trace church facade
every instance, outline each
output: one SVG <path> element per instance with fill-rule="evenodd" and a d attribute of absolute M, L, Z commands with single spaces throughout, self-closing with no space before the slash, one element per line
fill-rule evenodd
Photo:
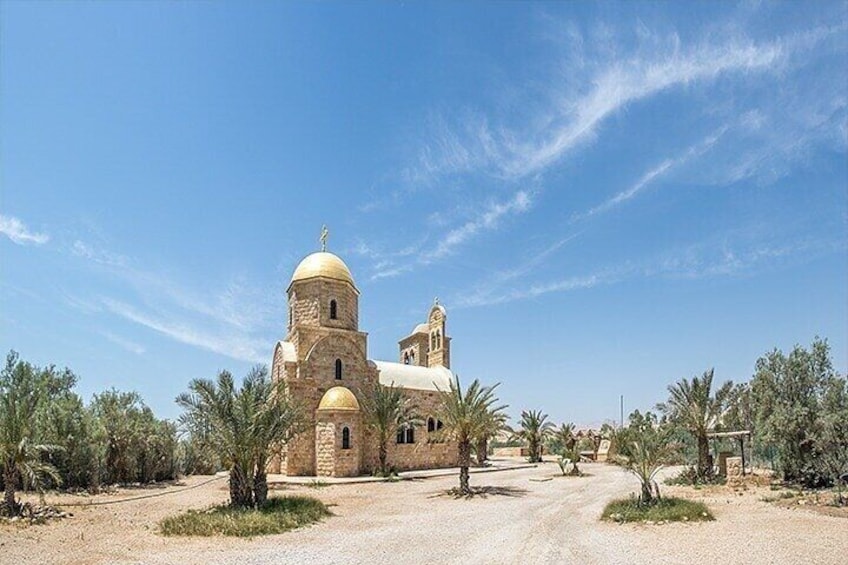
<path fill-rule="evenodd" d="M 296 476 L 353 476 L 372 473 L 378 466 L 378 446 L 363 417 L 361 398 L 378 383 L 382 386 L 401 386 L 417 407 L 422 423 L 419 427 L 399 429 L 388 445 L 388 465 L 398 471 L 453 466 L 457 465 L 457 448 L 454 442 L 440 440 L 437 433 L 441 425 L 435 413 L 443 391 L 449 390 L 454 377 L 450 370 L 450 338 L 446 332 L 446 311 L 437 301 L 429 311 L 426 322 L 416 325 L 411 333 L 399 341 L 399 362 L 377 361 L 368 359 L 368 334 L 359 329 L 359 292 L 349 269 L 338 256 L 323 250 L 304 257 L 295 270 L 288 288 L 288 332 L 285 340 L 277 342 L 273 353 L 272 378 L 285 380 L 289 393 L 306 411 L 305 429 L 288 442 L 280 458 L 272 462 L 269 471 Z"/>

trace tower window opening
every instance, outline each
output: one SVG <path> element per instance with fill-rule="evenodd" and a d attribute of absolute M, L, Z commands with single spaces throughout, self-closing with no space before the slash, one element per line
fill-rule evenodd
<path fill-rule="evenodd" d="M 427 431 L 430 432 L 434 432 L 436 429 L 436 424 L 433 418 L 429 417 L 427 421 Z"/>
<path fill-rule="evenodd" d="M 409 355 L 410 362 L 411 364 L 415 364 L 415 354 L 413 350 Z"/>
<path fill-rule="evenodd" d="M 345 426 L 342 430 L 342 449 L 350 449 L 351 447 L 350 435 L 350 431 L 349 427 Z"/>
<path fill-rule="evenodd" d="M 335 299 L 334 299 L 330 301 L 330 319 L 336 320 L 337 318 L 337 303 Z"/>
<path fill-rule="evenodd" d="M 403 360 L 404 364 L 407 364 L 407 366 L 410 362 L 410 357 L 408 352 L 405 352 L 404 355 Z"/>
<path fill-rule="evenodd" d="M 342 373 L 343 365 L 341 360 L 340 359 L 336 359 L 335 364 L 335 379 L 337 380 L 341 380 L 342 378 Z"/>
<path fill-rule="evenodd" d="M 397 444 L 411 444 L 415 443 L 414 434 L 414 427 L 408 425 L 399 428 L 397 432 L 397 436 L 396 440 Z"/>

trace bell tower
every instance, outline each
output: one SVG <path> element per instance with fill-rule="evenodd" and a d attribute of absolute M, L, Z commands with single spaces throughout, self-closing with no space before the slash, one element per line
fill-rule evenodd
<path fill-rule="evenodd" d="M 450 367 L 450 338 L 446 333 L 446 311 L 436 298 L 428 316 L 429 342 L 428 365 L 430 367 L 442 366 L 449 369 Z"/>

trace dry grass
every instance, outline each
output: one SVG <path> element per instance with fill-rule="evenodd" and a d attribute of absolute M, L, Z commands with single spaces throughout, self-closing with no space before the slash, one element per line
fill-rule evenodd
<path fill-rule="evenodd" d="M 251 537 L 281 533 L 319 521 L 332 514 L 321 501 L 310 497 L 298 496 L 270 498 L 264 506 L 258 509 L 233 508 L 227 505 L 214 506 L 208 509 L 199 511 L 190 510 L 182 514 L 165 518 L 159 523 L 161 533 L 166 536 L 214 536 L 218 535 L 244 537 Z"/>

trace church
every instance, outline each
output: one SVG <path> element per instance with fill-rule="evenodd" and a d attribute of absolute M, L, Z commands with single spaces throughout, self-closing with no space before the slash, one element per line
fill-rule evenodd
<path fill-rule="evenodd" d="M 377 443 L 366 425 L 359 400 L 375 385 L 402 387 L 418 408 L 421 426 L 399 429 L 388 447 L 388 465 L 397 471 L 457 466 L 457 447 L 455 442 L 439 440 L 437 433 L 442 424 L 435 413 L 443 391 L 448 391 L 455 377 L 450 370 L 450 339 L 446 331 L 446 309 L 435 300 L 424 323 L 416 324 L 411 333 L 399 341 L 398 363 L 368 359 L 368 334 L 360 330 L 358 322 L 360 293 L 350 271 L 342 259 L 326 250 L 326 229 L 322 235 L 322 250 L 309 255 L 297 265 L 288 287 L 288 331 L 286 339 L 275 344 L 272 365 L 272 378 L 286 381 L 289 393 L 306 411 L 306 426 L 285 447 L 280 457 L 272 462 L 269 471 L 294 476 L 346 477 L 372 473 L 379 468 Z"/>

